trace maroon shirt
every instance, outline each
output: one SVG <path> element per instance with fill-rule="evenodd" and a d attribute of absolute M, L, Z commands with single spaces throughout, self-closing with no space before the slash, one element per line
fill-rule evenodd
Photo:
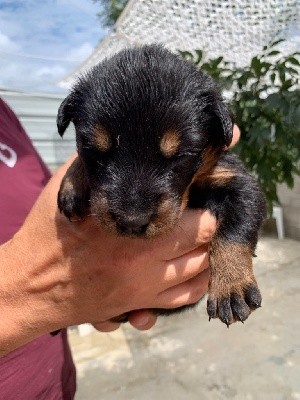
<path fill-rule="evenodd" d="M 69 400 L 74 398 L 76 388 L 75 375 L 75 369 L 68 344 L 66 330 L 53 337 L 49 334 L 45 335 L 22 347 L 17 349 L 0 359 L 0 399 L 11 400 Z M 11 109 L 0 98 L 0 244 L 10 239 L 22 224 L 24 220 L 43 187 L 50 178 L 50 173 L 33 147 L 29 138 Z"/>

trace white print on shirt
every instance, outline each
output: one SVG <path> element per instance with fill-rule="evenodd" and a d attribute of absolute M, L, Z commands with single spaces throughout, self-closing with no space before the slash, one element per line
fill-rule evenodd
<path fill-rule="evenodd" d="M 0 142 L 0 161 L 4 162 L 8 167 L 13 168 L 15 165 L 17 161 L 17 155 L 16 153 L 13 149 L 6 145 Z M 6 151 L 6 154 L 3 152 Z"/>

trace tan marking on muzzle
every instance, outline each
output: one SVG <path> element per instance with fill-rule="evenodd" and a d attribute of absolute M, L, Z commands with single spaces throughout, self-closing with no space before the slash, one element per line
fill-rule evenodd
<path fill-rule="evenodd" d="M 153 221 L 151 221 L 147 229 L 146 233 L 146 237 L 154 237 L 159 236 L 171 230 L 174 226 L 180 216 L 180 207 L 176 206 L 173 200 L 167 196 L 163 196 L 158 207 L 157 214 Z"/>
<path fill-rule="evenodd" d="M 105 196 L 104 196 L 100 193 L 99 192 L 97 197 L 92 197 L 91 200 L 91 212 L 96 218 L 100 223 L 103 228 L 110 232 L 114 234 L 117 234 L 117 227 L 116 222 L 111 216 L 109 212 L 109 209 L 107 200 Z"/>

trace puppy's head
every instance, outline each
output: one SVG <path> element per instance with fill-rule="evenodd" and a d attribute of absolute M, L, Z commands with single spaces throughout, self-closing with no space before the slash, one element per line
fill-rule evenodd
<path fill-rule="evenodd" d="M 188 62 L 159 46 L 154 45 L 123 51 L 98 65 L 80 79 L 69 96 L 64 101 L 60 107 L 57 122 L 61 137 L 71 120 L 75 124 L 78 153 L 85 167 L 90 187 L 90 201 L 91 213 L 95 215 L 104 226 L 119 234 L 144 237 L 152 237 L 160 234 L 171 228 L 178 219 L 187 202 L 189 188 L 196 176 L 210 169 L 226 145 L 230 143 L 232 135 L 232 123 L 230 114 L 210 78 L 197 70 Z"/>

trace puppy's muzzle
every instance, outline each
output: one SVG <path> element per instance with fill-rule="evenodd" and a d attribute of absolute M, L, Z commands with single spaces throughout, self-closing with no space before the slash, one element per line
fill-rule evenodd
<path fill-rule="evenodd" d="M 117 213 L 111 212 L 111 216 L 115 221 L 118 229 L 120 233 L 124 235 L 137 236 L 143 236 L 146 232 L 152 217 L 152 213 L 134 213 L 136 214 L 121 212 Z"/>

